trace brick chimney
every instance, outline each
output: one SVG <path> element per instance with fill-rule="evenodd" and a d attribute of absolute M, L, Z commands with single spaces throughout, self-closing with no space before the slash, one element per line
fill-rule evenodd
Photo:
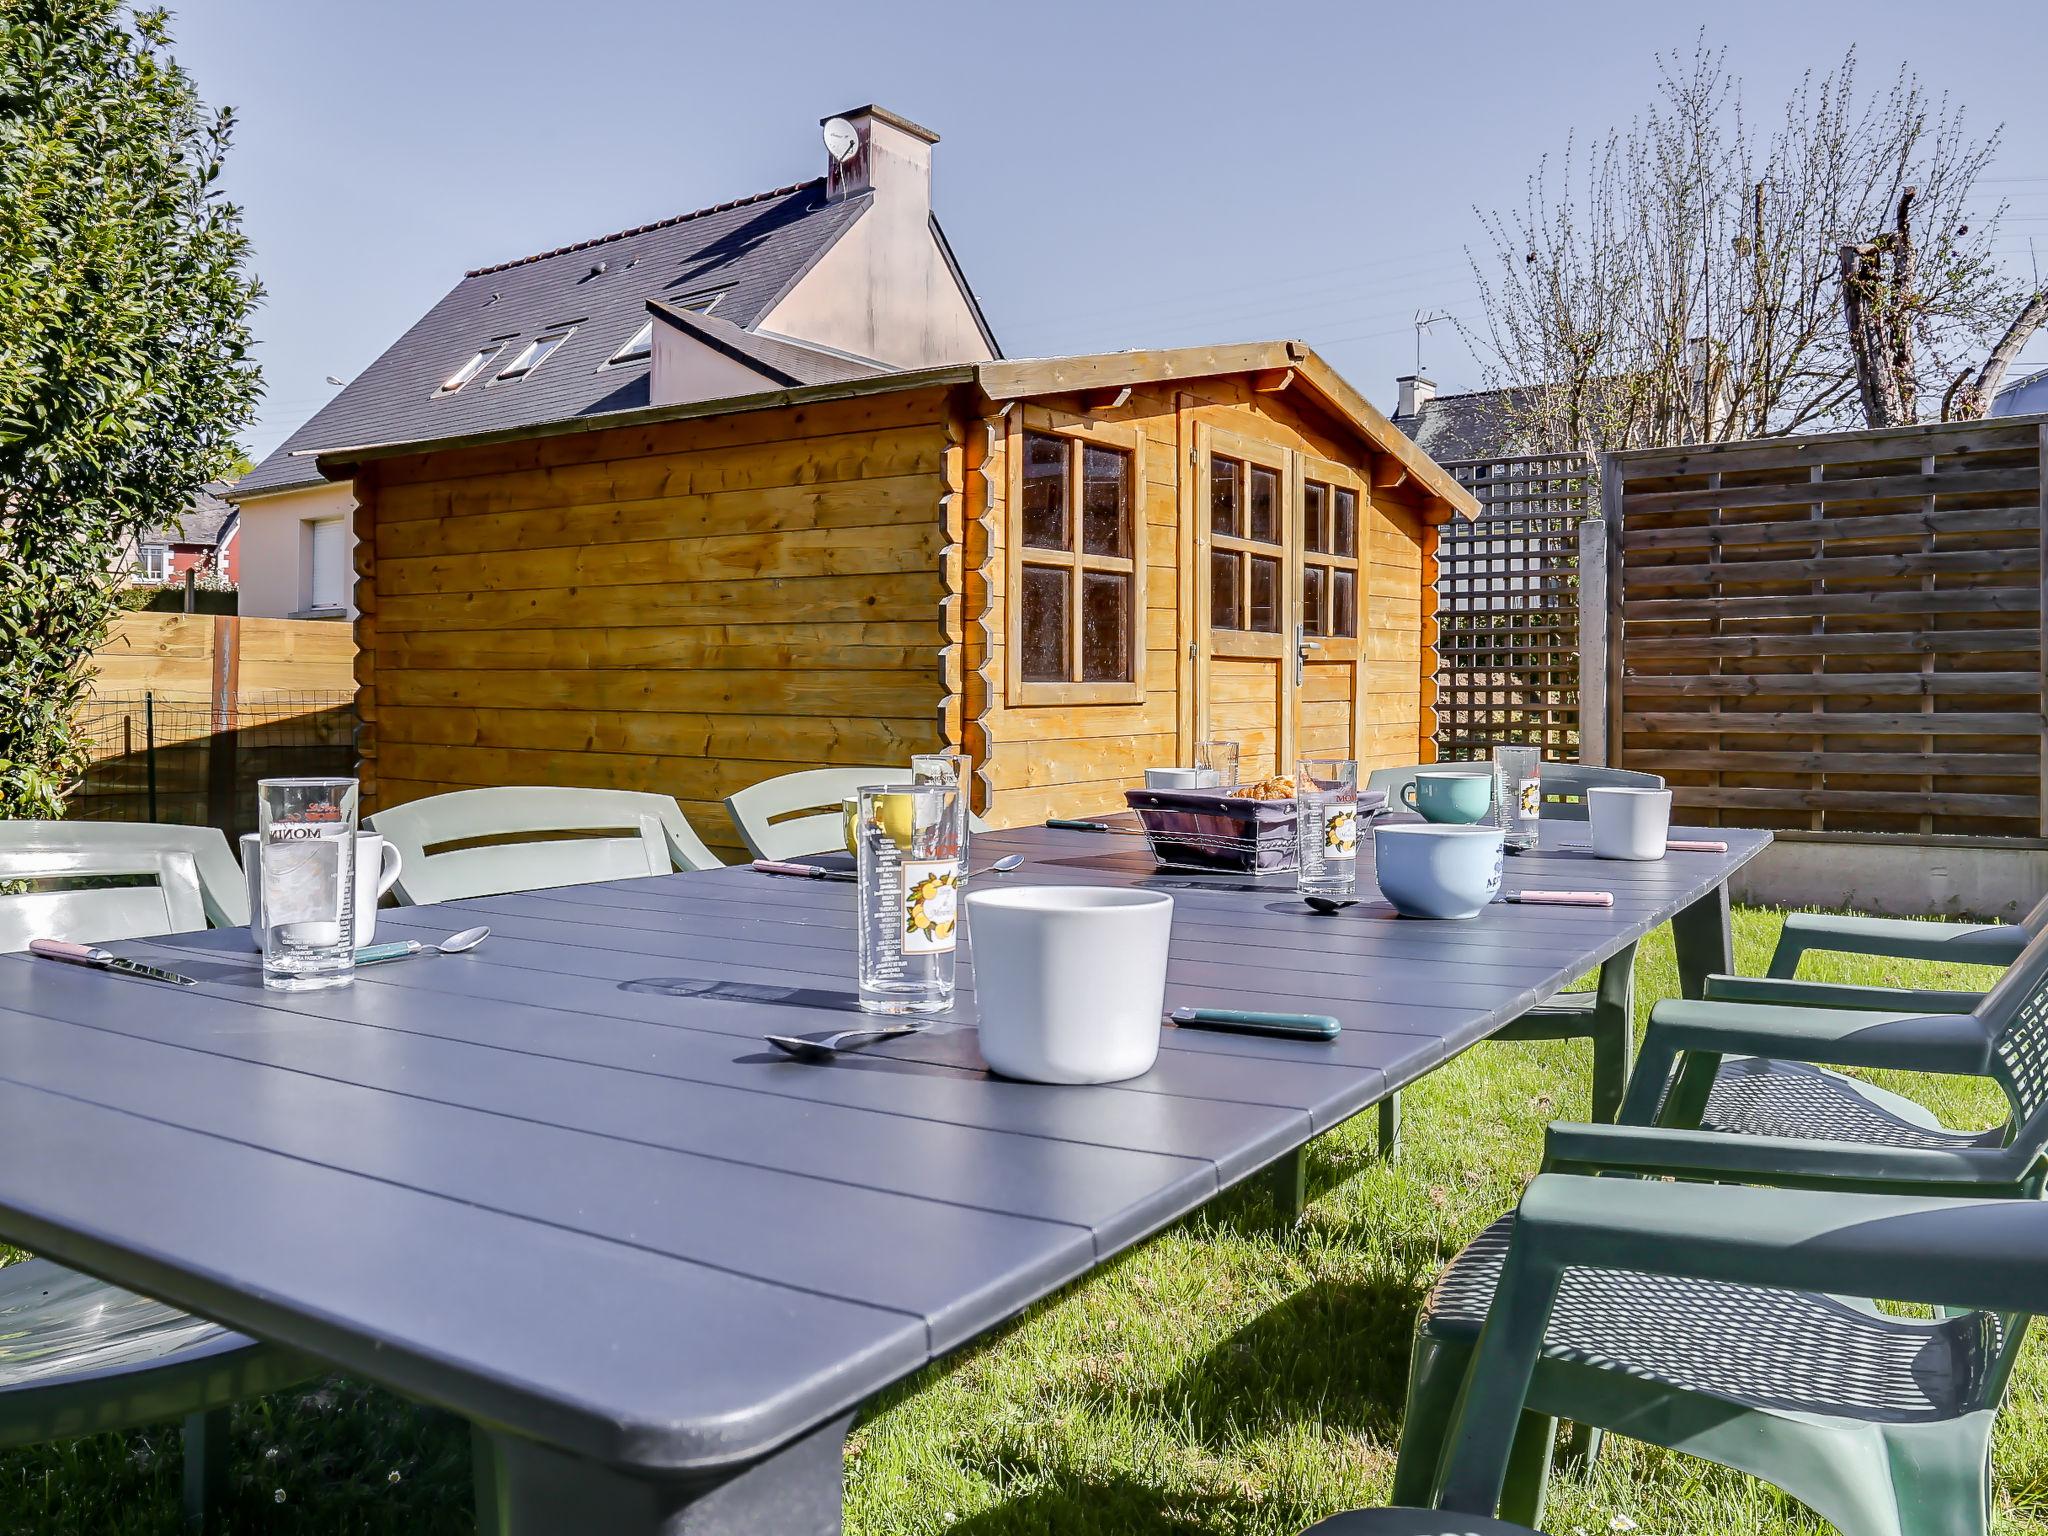
<path fill-rule="evenodd" d="M 1400 421 L 1414 418 L 1420 415 L 1424 406 L 1434 399 L 1437 387 L 1434 381 L 1419 373 L 1397 378 L 1399 396 L 1394 419 Z"/>

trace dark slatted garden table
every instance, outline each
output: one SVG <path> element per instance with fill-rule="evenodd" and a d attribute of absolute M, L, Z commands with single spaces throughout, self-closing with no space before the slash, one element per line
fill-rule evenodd
<path fill-rule="evenodd" d="M 1579 827 L 1549 825 L 1541 852 L 1508 861 L 1508 887 L 1612 889 L 1612 910 L 1497 906 L 1468 923 L 1405 922 L 1375 903 L 1316 918 L 1282 885 L 1158 875 L 1136 839 L 1036 829 L 981 836 L 978 857 L 1022 851 L 1031 862 L 1008 880 L 1163 885 L 1177 896 L 1169 1002 L 1334 1013 L 1345 1031 L 1330 1045 L 1171 1029 L 1152 1073 L 1115 1087 L 1051 1088 L 989 1078 L 961 1021 L 829 1066 L 798 1065 L 759 1044 L 763 1032 L 816 1032 L 851 1022 L 853 888 L 730 869 L 380 913 L 379 937 L 431 937 L 487 922 L 494 936 L 479 952 L 366 969 L 351 989 L 296 995 L 265 992 L 242 933 L 201 934 L 110 946 L 202 979 L 187 990 L 0 956 L 0 1236 L 471 1418 L 496 1446 L 505 1530 L 812 1534 L 839 1530 L 841 1442 L 853 1412 L 876 1393 L 1432 1069 L 1662 922 L 1675 919 L 1687 986 L 1727 963 L 1726 881 L 1769 834 L 1717 829 L 1731 850 L 1635 865 L 1591 861 Z M 962 964 L 962 1020 L 972 1019 L 971 967 Z"/>

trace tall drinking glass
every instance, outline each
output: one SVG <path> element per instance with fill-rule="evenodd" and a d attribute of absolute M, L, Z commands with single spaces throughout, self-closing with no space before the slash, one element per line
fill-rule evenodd
<path fill-rule="evenodd" d="M 263 922 L 264 986 L 281 990 L 306 990 L 344 985 L 352 980 L 358 784 L 354 778 L 312 778 L 261 779 L 258 798 Z"/>
<path fill-rule="evenodd" d="M 1228 739 L 1214 739 L 1195 743 L 1193 766 L 1205 775 L 1201 786 L 1233 790 L 1242 782 L 1239 776 L 1239 742 Z"/>
<path fill-rule="evenodd" d="M 952 753 L 915 754 L 911 759 L 914 781 L 920 784 L 952 785 L 959 789 L 957 814 L 959 822 L 958 841 L 958 868 L 963 891 L 969 876 L 970 854 L 969 816 L 970 812 L 970 761 L 964 754 Z"/>
<path fill-rule="evenodd" d="M 1349 759 L 1304 759 L 1299 762 L 1296 779 L 1299 860 L 1298 890 L 1303 894 L 1347 899 L 1355 893 L 1358 837 L 1357 762 Z"/>
<path fill-rule="evenodd" d="M 890 1014 L 936 1012 L 951 1006 L 955 988 L 955 965 L 961 901 L 959 788 L 948 784 L 863 787 L 856 824 L 859 923 L 858 986 L 860 1005 L 865 1011 Z"/>
<path fill-rule="evenodd" d="M 1514 850 L 1526 850 L 1537 846 L 1542 805 L 1540 780 L 1541 748 L 1526 746 L 1496 746 L 1493 752 L 1495 783 L 1494 801 L 1496 818 L 1504 834 L 1504 847 Z"/>

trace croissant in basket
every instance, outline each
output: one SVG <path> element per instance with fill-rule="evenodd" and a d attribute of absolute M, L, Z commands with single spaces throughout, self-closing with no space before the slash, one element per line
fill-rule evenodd
<path fill-rule="evenodd" d="M 1296 791 L 1293 777 L 1286 775 L 1272 775 L 1237 790 L 1238 797 L 1247 799 L 1273 801 L 1294 799 Z"/>

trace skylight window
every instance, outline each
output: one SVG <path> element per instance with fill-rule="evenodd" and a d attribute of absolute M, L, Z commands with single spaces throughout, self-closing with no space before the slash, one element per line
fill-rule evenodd
<path fill-rule="evenodd" d="M 570 334 L 569 330 L 558 330 L 538 337 L 525 345 L 505 368 L 499 372 L 493 382 L 505 382 L 520 379 L 531 373 L 567 339 Z"/>
<path fill-rule="evenodd" d="M 438 394 L 449 395 L 456 393 L 480 373 L 503 348 L 503 342 L 492 344 L 480 349 L 439 387 Z"/>
<path fill-rule="evenodd" d="M 653 322 L 650 317 L 633 334 L 608 360 L 608 366 L 618 365 L 648 358 L 651 354 Z"/>
<path fill-rule="evenodd" d="M 714 291 L 683 297 L 673 301 L 674 307 L 694 314 L 709 314 L 731 289 L 722 288 Z"/>

